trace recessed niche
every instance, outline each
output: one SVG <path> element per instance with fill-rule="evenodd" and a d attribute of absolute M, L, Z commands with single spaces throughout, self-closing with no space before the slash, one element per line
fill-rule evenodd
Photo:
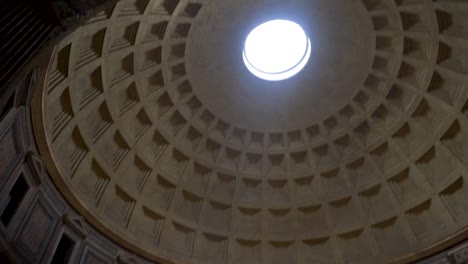
<path fill-rule="evenodd" d="M 7 195 L 6 204 L 0 216 L 0 220 L 3 225 L 8 226 L 18 210 L 30 187 L 22 174 L 17 178 L 17 179 L 10 190 Z"/>
<path fill-rule="evenodd" d="M 70 236 L 65 233 L 63 233 L 60 238 L 57 246 L 55 250 L 54 254 L 50 263 L 53 264 L 60 264 L 71 263 L 75 247 L 77 243 Z"/>

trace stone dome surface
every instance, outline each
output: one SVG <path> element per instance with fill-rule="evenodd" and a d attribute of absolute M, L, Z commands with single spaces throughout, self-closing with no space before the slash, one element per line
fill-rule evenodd
<path fill-rule="evenodd" d="M 54 182 L 74 207 L 99 230 L 127 248 L 149 259 L 165 263 L 403 263 L 419 258 L 424 252 L 461 233 L 467 228 L 468 170 L 468 91 L 467 86 L 468 4 L 463 1 L 396 0 L 314 1 L 307 0 L 231 1 L 194 0 L 121 0 L 113 8 L 101 12 L 68 35 L 57 46 L 51 60 L 42 97 L 42 121 L 46 148 L 41 149 Z M 256 78 L 244 67 L 241 54 L 245 37 L 256 25 L 272 19 L 288 19 L 300 23 L 311 40 L 313 49 L 309 63 L 297 76 L 274 83 Z"/>

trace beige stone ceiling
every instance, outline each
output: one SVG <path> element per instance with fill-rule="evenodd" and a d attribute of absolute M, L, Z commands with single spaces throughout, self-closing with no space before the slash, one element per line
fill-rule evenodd
<path fill-rule="evenodd" d="M 465 230 L 467 226 L 468 172 L 468 92 L 467 86 L 468 2 L 459 0 L 315 0 L 268 1 L 160 0 L 122 0 L 113 9 L 102 12 L 62 40 L 52 57 L 43 94 L 44 131 L 50 149 L 42 154 L 48 157 L 48 170 L 65 195 L 85 217 L 106 235 L 139 254 L 154 260 L 178 263 L 387 263 L 408 260 Z M 286 81 L 272 83 L 256 79 L 244 68 L 241 58 L 242 41 L 251 28 L 265 20 L 278 17 L 292 19 L 301 23 L 311 38 L 313 49 L 310 62 L 300 74 Z"/>
<path fill-rule="evenodd" d="M 278 0 L 262 2 L 246 0 L 236 1 L 208 1 L 196 19 L 187 42 L 186 63 L 187 75 L 201 102 L 218 117 L 231 125 L 248 130 L 264 132 L 283 132 L 304 129 L 321 121 L 326 117 L 330 117 L 344 107 L 362 86 L 370 71 L 375 52 L 375 34 L 370 17 L 362 1 L 297 0 L 286 3 Z M 280 18 L 296 21 L 302 25 L 307 32 L 312 43 L 312 56 L 306 68 L 294 78 L 277 83 L 264 81 L 250 74 L 244 65 L 241 54 L 246 36 L 256 26 L 266 21 Z"/>

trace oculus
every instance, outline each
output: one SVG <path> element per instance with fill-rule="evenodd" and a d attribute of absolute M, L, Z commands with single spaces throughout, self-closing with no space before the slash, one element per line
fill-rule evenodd
<path fill-rule="evenodd" d="M 243 50 L 243 60 L 248 70 L 254 75 L 259 78 L 270 81 L 278 81 L 290 78 L 298 73 L 304 68 L 308 61 L 311 53 L 311 44 L 310 40 L 300 25 L 294 22 L 287 20 L 272 20 L 259 25 L 250 32 L 246 38 Z"/>

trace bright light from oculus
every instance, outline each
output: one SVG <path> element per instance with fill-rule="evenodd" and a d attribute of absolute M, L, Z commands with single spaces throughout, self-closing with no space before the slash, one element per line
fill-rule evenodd
<path fill-rule="evenodd" d="M 246 39 L 243 54 L 243 59 L 246 66 L 249 71 L 256 76 L 264 80 L 275 81 L 283 80 L 292 77 L 301 71 L 307 63 L 311 53 L 311 45 L 310 40 L 299 24 L 286 20 L 271 20 L 258 26 L 250 32 Z"/>

